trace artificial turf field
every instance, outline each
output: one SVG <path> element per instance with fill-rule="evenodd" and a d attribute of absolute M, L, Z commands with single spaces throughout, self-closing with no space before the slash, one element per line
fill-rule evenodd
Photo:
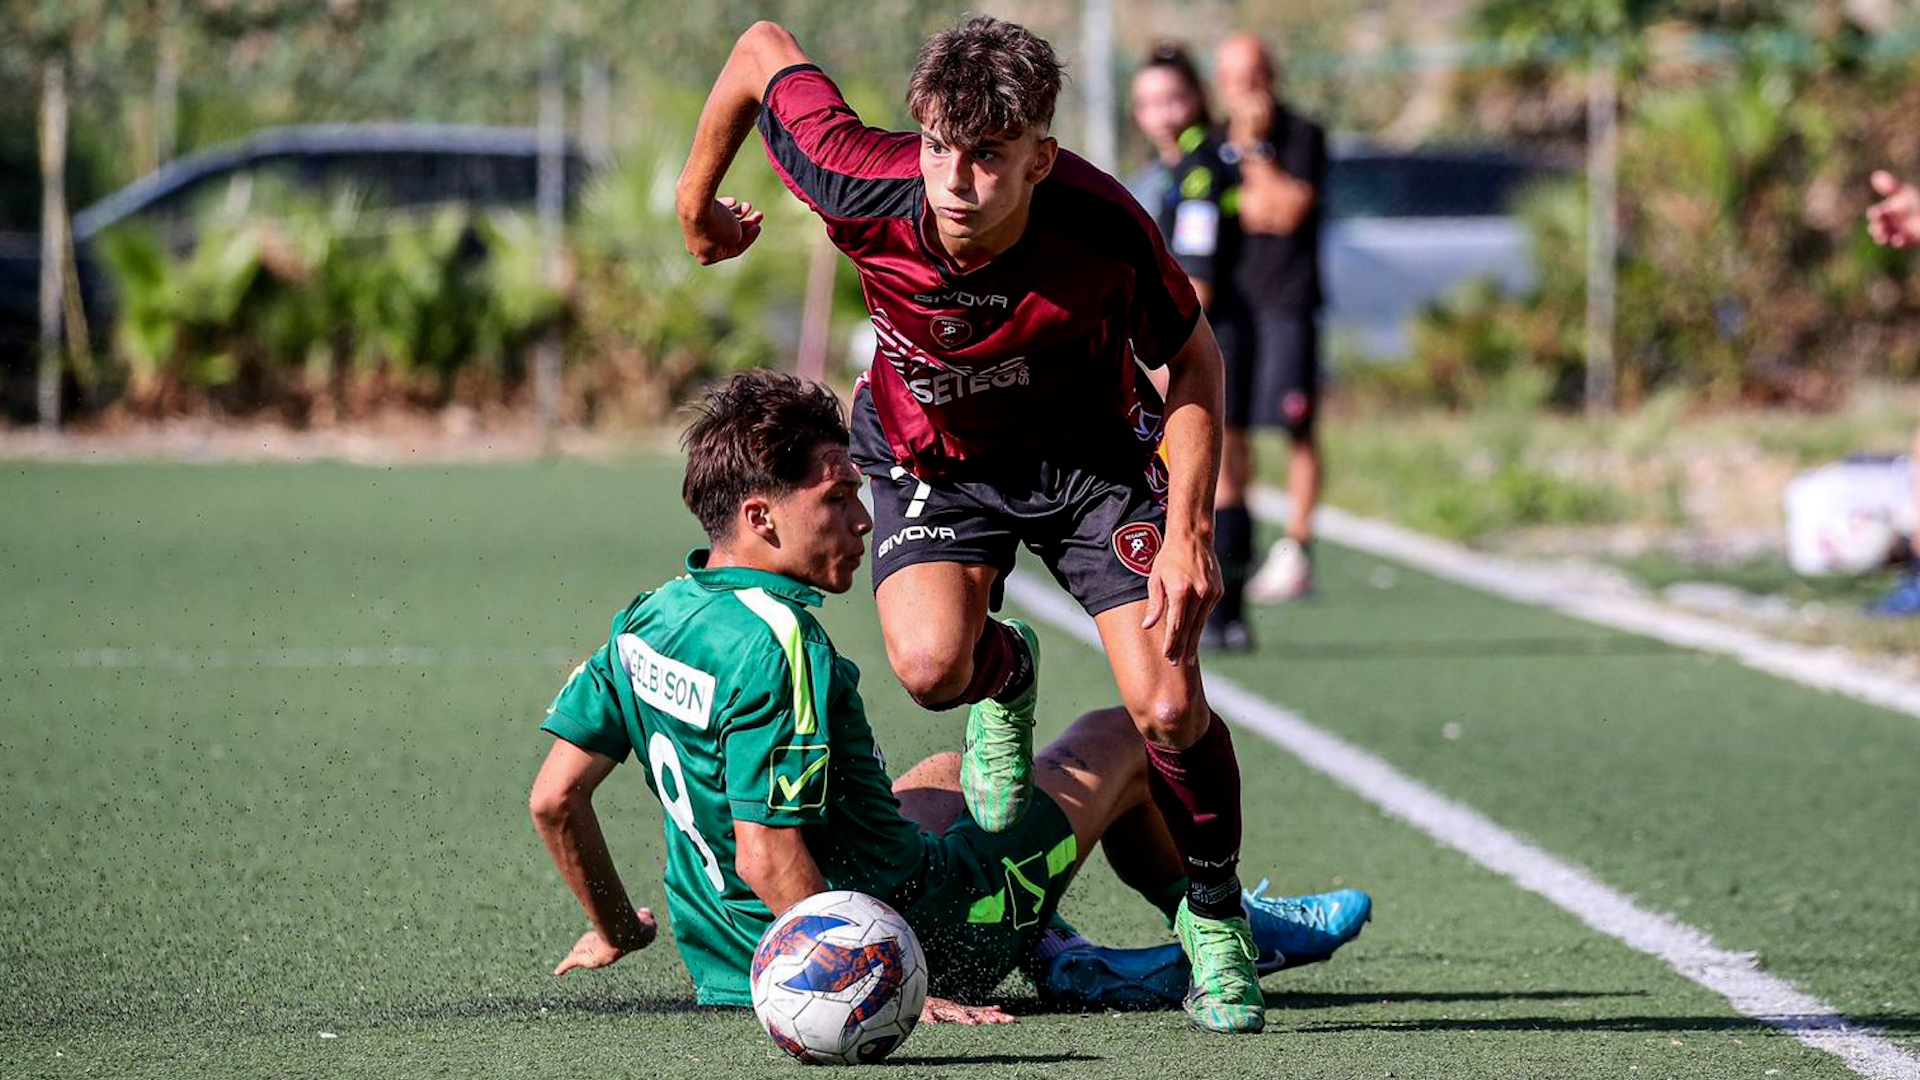
<path fill-rule="evenodd" d="M 664 458 L 629 462 L 423 467 L 0 464 L 0 806 L 0 1076 L 726 1077 L 794 1073 L 746 1012 L 696 1010 L 686 974 L 666 941 L 605 971 L 546 975 L 585 925 L 529 827 L 524 795 L 548 740 L 536 728 L 551 693 L 633 593 L 676 573 L 698 532 L 678 503 L 678 463 Z M 1719 660 L 1500 601 L 1323 544 L 1319 601 L 1260 614 L 1261 652 L 1217 669 L 1679 920 L 1920 1053 L 1920 720 L 1819 693 Z M 1041 1015 L 1017 977 L 1002 988 L 1021 1023 L 1002 1029 L 921 1028 L 886 1068 L 895 1076 L 1224 1077 L 1848 1077 L 1845 1065 L 1735 1012 L 1725 1000 L 1423 836 L 1245 730 L 1237 737 L 1248 810 L 1244 873 L 1293 893 L 1352 883 L 1376 896 L 1376 921 L 1331 963 L 1269 977 L 1269 1032 L 1241 1040 L 1198 1035 L 1175 1013 Z M 822 613 L 840 648 L 860 663 L 873 722 L 895 767 L 958 742 L 960 718 L 918 713 L 889 675 L 863 587 Z M 597 802 L 635 901 L 659 905 L 660 812 L 635 770 L 619 769 Z M 1094 860 L 1064 908 L 1091 937 L 1125 944 L 1165 940 L 1158 918 Z M 1062 633 L 1044 629 L 1043 729 L 1114 696 L 1103 659 Z"/>

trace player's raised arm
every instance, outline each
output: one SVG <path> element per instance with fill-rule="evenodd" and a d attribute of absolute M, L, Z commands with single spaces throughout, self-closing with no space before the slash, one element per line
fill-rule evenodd
<path fill-rule="evenodd" d="M 700 114 L 689 156 L 678 182 L 676 205 L 689 253 L 704 265 L 740 255 L 759 234 L 762 215 L 748 203 L 717 197 L 719 185 L 759 114 L 762 96 L 774 74 L 788 67 L 811 62 L 791 33 L 775 23 L 761 20 L 739 37 Z"/>

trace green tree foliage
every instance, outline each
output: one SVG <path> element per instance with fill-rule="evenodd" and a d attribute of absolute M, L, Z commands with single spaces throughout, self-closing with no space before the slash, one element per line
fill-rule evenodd
<path fill-rule="evenodd" d="M 115 346 L 127 369 L 127 403 L 139 412 L 157 414 L 213 405 L 230 412 L 279 407 L 297 419 L 356 411 L 390 393 L 426 405 L 453 399 L 459 373 L 473 366 L 500 382 L 511 373 L 520 344 L 561 313 L 561 297 L 538 278 L 514 272 L 528 261 L 526 229 L 448 206 L 419 216 L 368 213 L 345 197 L 267 216 L 253 213 L 207 223 L 189 252 L 172 257 L 153 233 L 136 228 L 117 230 L 102 245 L 121 307 Z"/>
<path fill-rule="evenodd" d="M 529 125 L 536 119 L 542 75 L 557 73 L 570 91 L 569 120 L 579 117 L 579 73 L 589 60 L 610 70 L 617 164 L 592 183 L 567 232 L 564 281 L 552 281 L 546 245 L 530 215 L 446 209 L 396 215 L 345 196 L 250 201 L 242 213 L 207 204 L 165 236 L 124 228 L 100 247 L 118 305 L 102 400 L 120 390 L 138 411 L 278 409 L 319 419 L 361 411 L 380 395 L 427 404 L 457 399 L 505 403 L 522 391 L 521 349 L 531 335 L 556 324 L 564 329 L 568 405 L 574 417 L 655 415 L 706 374 L 785 356 L 815 224 L 776 183 L 751 142 L 729 188 L 769 210 L 768 231 L 748 258 L 702 271 L 683 253 L 670 193 L 701 100 L 737 35 L 768 9 L 736 0 L 673 6 L 646 0 L 469 0 L 457 6 L 386 0 L 0 0 L 13 33 L 0 40 L 0 76 L 29 88 L 48 56 L 69 59 L 75 89 L 72 203 L 81 207 L 135 177 L 156 126 L 159 40 L 179 44 L 179 150 L 182 154 L 278 123 L 387 119 Z M 876 124 L 898 123 L 906 70 L 923 35 L 961 12 L 954 0 L 877 0 L 863 9 L 859 34 L 846 33 L 847 8 L 830 0 L 793 0 L 777 12 Z M 0 225 L 35 228 L 36 190 L 0 184 Z M 33 161 L 31 112 L 0 133 L 0 161 Z"/>
<path fill-rule="evenodd" d="M 574 420 L 653 420 L 678 401 L 690 385 L 724 371 L 777 362 L 789 346 L 773 328 L 798 323 L 796 304 L 816 223 L 757 161 L 738 171 L 727 189 L 767 209 L 766 231 L 746 257 L 703 269 L 685 254 L 673 205 L 673 185 L 692 126 L 685 111 L 675 124 L 662 117 L 658 140 L 630 150 L 595 177 L 569 230 L 561 282 L 550 283 L 544 238 L 528 212 L 472 213 L 456 206 L 401 212 L 373 207 L 347 193 L 327 201 L 266 187 L 238 211 L 216 202 L 204 211 L 186 251 L 172 255 L 156 233 L 137 227 L 117 228 L 102 245 L 121 309 L 113 348 L 123 364 L 127 405 L 145 415 L 215 407 L 230 413 L 270 409 L 321 422 L 357 415 L 385 404 L 507 406 L 522 391 L 525 344 L 550 325 L 563 327 L 566 409 Z"/>
<path fill-rule="evenodd" d="M 1843 21 L 1820 25 L 1795 5 L 1596 2 L 1550 13 L 1505 0 L 1493 0 L 1482 15 L 1491 29 L 1563 42 L 1616 25 L 1635 35 L 1652 19 L 1669 20 L 1666 50 L 1647 48 L 1645 35 L 1626 38 L 1619 188 L 1621 238 L 1616 331 L 1620 393 L 1631 404 L 1670 386 L 1718 400 L 1828 402 L 1860 376 L 1903 377 L 1920 372 L 1920 280 L 1865 237 L 1860 215 L 1871 198 L 1864 178 L 1876 166 L 1920 160 L 1920 92 L 1909 57 L 1880 63 L 1872 38 Z M 1539 273 L 1538 287 L 1523 297 L 1479 285 L 1430 310 L 1415 328 L 1415 362 L 1397 378 L 1402 388 L 1462 404 L 1481 397 L 1508 372 L 1526 367 L 1544 373 L 1552 400 L 1571 405 L 1580 396 L 1581 326 L 1585 301 L 1584 186 L 1578 179 L 1557 183 L 1532 197 L 1524 211 Z M 1713 28 L 1730 26 L 1739 34 L 1715 36 Z M 1692 18 L 1684 33 L 1670 22 Z"/>

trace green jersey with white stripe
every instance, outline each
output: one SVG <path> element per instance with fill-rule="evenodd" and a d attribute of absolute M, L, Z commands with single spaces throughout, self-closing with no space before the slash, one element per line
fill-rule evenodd
<path fill-rule="evenodd" d="M 706 569 L 707 551 L 690 554 L 687 575 L 639 597 L 613 620 L 609 641 L 577 668 L 549 710 L 543 729 L 582 748 L 622 762 L 633 753 L 665 810 L 666 896 L 676 942 L 704 1004 L 749 1005 L 749 959 L 772 914 L 735 872 L 734 820 L 802 829 L 809 849 L 831 888 L 861 891 L 903 908 L 938 857 L 938 843 L 902 816 L 857 690 L 859 670 L 837 652 L 807 608 L 822 602 L 818 591 L 775 573 L 746 569 Z"/>

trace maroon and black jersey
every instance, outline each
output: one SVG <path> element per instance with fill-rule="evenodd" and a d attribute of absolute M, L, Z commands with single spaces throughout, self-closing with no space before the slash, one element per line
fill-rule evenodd
<path fill-rule="evenodd" d="M 786 184 L 825 221 L 831 240 L 856 264 L 878 342 L 869 384 L 881 424 L 897 460 L 921 476 L 954 475 L 961 460 L 974 465 L 1013 455 L 1080 461 L 1150 456 L 1159 442 L 1164 406 L 1139 366 L 1160 367 L 1187 342 L 1199 316 L 1200 306 L 1186 275 L 1169 254 L 1153 221 L 1116 180 L 1071 153 L 1061 152 L 1049 177 L 1036 187 L 1025 233 L 1012 248 L 970 272 L 957 268 L 934 239 L 918 164 L 920 135 L 867 128 L 826 75 L 810 64 L 776 73 L 765 92 L 759 127 L 773 165 Z"/>

